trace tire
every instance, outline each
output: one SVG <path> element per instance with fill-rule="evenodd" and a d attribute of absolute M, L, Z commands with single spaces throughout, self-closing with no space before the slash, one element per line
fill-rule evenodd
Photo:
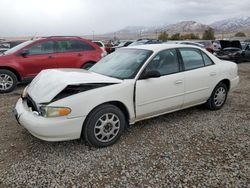
<path fill-rule="evenodd" d="M 87 70 L 91 68 L 95 63 L 94 63 L 88 62 L 90 63 L 86 63 L 80 67 L 83 69 L 86 69 Z"/>
<path fill-rule="evenodd" d="M 17 76 L 12 72 L 8 70 L 2 69 L 0 69 L 0 93 L 7 93 L 12 91 L 16 88 L 18 80 L 17 81 Z"/>
<path fill-rule="evenodd" d="M 126 120 L 124 115 L 122 111 L 117 107 L 113 105 L 107 104 L 100 106 L 93 110 L 87 118 L 86 123 L 84 123 L 83 133 L 85 141 L 86 141 L 89 146 L 98 147 L 104 147 L 109 146 L 115 143 L 121 136 L 125 129 L 126 125 Z"/>
<path fill-rule="evenodd" d="M 211 110 L 218 110 L 222 108 L 225 103 L 227 98 L 228 90 L 227 86 L 222 82 L 220 82 L 214 89 L 211 95 L 206 104 L 206 107 Z"/>

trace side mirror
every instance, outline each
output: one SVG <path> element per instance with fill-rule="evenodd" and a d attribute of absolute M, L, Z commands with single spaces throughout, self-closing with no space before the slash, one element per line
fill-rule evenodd
<path fill-rule="evenodd" d="M 159 71 L 155 70 L 152 70 L 148 71 L 144 71 L 141 76 L 140 78 L 143 79 L 156 78 L 161 77 L 161 75 Z"/>
<path fill-rule="evenodd" d="M 28 54 L 29 56 L 29 50 L 27 49 L 23 49 L 20 54 L 21 56 L 26 57 Z"/>

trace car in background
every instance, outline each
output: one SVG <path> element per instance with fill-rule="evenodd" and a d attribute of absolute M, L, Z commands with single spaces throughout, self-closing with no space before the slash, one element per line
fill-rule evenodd
<path fill-rule="evenodd" d="M 162 41 L 157 39 L 139 39 L 135 41 L 129 45 L 127 46 L 135 46 L 139 45 L 152 44 L 158 44 L 162 43 Z"/>
<path fill-rule="evenodd" d="M 204 45 L 201 44 L 196 42 L 190 41 L 170 41 L 172 40 L 166 42 L 164 43 L 171 44 L 180 44 L 191 45 L 196 46 L 202 48 L 204 48 Z"/>
<path fill-rule="evenodd" d="M 102 54 L 103 57 L 107 55 L 108 54 L 105 48 L 105 44 L 101 41 L 91 41 L 93 42 L 101 48 L 103 52 L 103 56 Z"/>
<path fill-rule="evenodd" d="M 6 41 L 0 42 L 0 53 L 2 53 L 20 44 L 26 40 L 15 40 L 13 41 Z"/>
<path fill-rule="evenodd" d="M 250 43 L 245 43 L 243 48 L 242 50 L 238 49 L 234 50 L 236 51 L 231 51 L 225 54 L 221 55 L 216 55 L 221 59 L 237 62 L 236 63 L 246 62 L 250 62 Z"/>
<path fill-rule="evenodd" d="M 228 51 L 233 50 L 231 51 L 241 50 L 242 48 L 241 44 L 239 40 L 216 40 L 218 41 L 214 41 L 215 47 L 215 53 L 217 53 L 217 54 L 221 52 L 222 54 L 224 51 Z"/>
<path fill-rule="evenodd" d="M 83 137 L 90 146 L 99 147 L 105 147 L 114 144 L 120 137 L 128 125 L 146 119 L 187 108 L 197 105 L 204 104 L 211 110 L 218 110 L 222 108 L 226 101 L 229 92 L 236 88 L 239 80 L 237 63 L 227 62 L 219 59 L 204 49 L 189 45 L 151 44 L 122 48 L 103 58 L 95 65 L 88 70 L 74 69 L 55 69 L 42 71 L 24 90 L 22 96 L 18 101 L 14 110 L 17 121 L 27 129 L 34 136 L 47 141 L 60 141 L 76 139 Z"/>
<path fill-rule="evenodd" d="M 235 54 L 237 52 L 242 51 L 242 47 L 240 41 L 238 40 L 231 40 L 233 41 L 227 40 L 220 40 L 216 41 L 213 42 L 219 46 L 215 49 L 214 53 L 218 58 L 222 59 L 226 59 L 233 54 Z"/>
<path fill-rule="evenodd" d="M 117 48 L 126 47 L 133 43 L 135 41 L 133 40 L 125 40 L 127 41 L 122 41 L 116 46 Z"/>
<path fill-rule="evenodd" d="M 109 54 L 113 52 L 114 43 L 113 45 L 112 41 L 108 41 L 104 43 L 106 52 Z"/>
<path fill-rule="evenodd" d="M 122 41 L 116 46 L 112 47 L 112 52 L 113 52 L 117 49 L 124 47 L 126 47 L 133 43 L 135 41 L 133 40 L 130 40 L 126 41 Z"/>
<path fill-rule="evenodd" d="M 199 41 L 194 41 L 196 42 L 203 45 L 207 51 L 208 51 L 213 54 L 214 52 L 214 48 L 213 44 L 211 40 L 201 40 Z"/>
<path fill-rule="evenodd" d="M 181 44 L 192 45 L 197 46 L 203 48 L 204 48 L 211 53 L 213 53 L 214 52 L 213 45 L 211 41 L 204 40 L 200 40 L 196 41 L 198 40 L 189 41 L 185 40 L 186 41 L 167 41 L 167 43 Z"/>
<path fill-rule="evenodd" d="M 14 47 L 0 55 L 0 93 L 4 93 L 9 92 L 14 90 L 18 82 L 23 82 L 29 80 L 33 78 L 41 71 L 45 69 L 58 68 L 89 68 L 93 65 L 100 60 L 103 52 L 97 45 L 85 39 L 78 37 L 45 37 L 24 42 Z"/>

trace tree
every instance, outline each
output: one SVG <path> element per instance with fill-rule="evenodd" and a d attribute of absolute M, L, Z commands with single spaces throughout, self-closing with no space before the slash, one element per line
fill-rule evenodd
<path fill-rule="evenodd" d="M 181 35 L 181 40 L 185 40 L 189 39 L 190 40 L 199 39 L 199 36 L 194 34 L 195 33 L 191 33 L 189 34 Z"/>
<path fill-rule="evenodd" d="M 196 35 L 193 33 L 190 34 L 190 39 L 195 39 L 193 40 L 197 39 L 200 39 L 199 35 Z"/>
<path fill-rule="evenodd" d="M 168 34 L 164 31 L 163 33 L 162 31 L 158 37 L 159 40 L 166 41 L 168 40 Z"/>
<path fill-rule="evenodd" d="M 237 32 L 235 35 L 235 37 L 246 37 L 245 33 L 243 32 Z"/>
<path fill-rule="evenodd" d="M 170 39 L 173 40 L 181 40 L 180 33 L 175 33 L 177 34 L 172 35 Z"/>
<path fill-rule="evenodd" d="M 209 28 L 206 30 L 205 31 L 203 34 L 202 39 L 205 40 L 214 40 L 215 38 L 214 34 L 214 30 L 211 28 Z"/>

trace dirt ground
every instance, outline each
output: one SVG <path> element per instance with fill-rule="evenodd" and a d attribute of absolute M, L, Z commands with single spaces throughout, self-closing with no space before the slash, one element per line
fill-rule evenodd
<path fill-rule="evenodd" d="M 240 187 L 250 186 L 249 181 L 249 172 L 250 120 L 250 63 L 239 64 L 240 83 L 237 89 L 229 94 L 228 100 L 223 109 L 217 112 L 211 112 L 197 107 L 170 114 L 144 121 L 130 127 L 127 133 L 122 137 L 120 141 L 113 146 L 99 151 L 96 149 L 92 150 L 85 146 L 83 141 L 72 141 L 60 143 L 48 143 L 40 140 L 32 136 L 21 126 L 17 124 L 12 111 L 25 85 L 21 85 L 12 93 L 0 95 L 0 187 L 21 185 L 21 187 L 28 185 L 31 187 L 36 185 L 53 186 L 57 185 L 62 186 L 83 185 L 87 182 L 91 185 L 108 185 L 117 179 L 120 183 L 124 180 L 124 184 L 112 184 L 113 185 L 128 185 L 135 186 L 141 183 L 141 185 L 154 185 L 153 179 L 151 183 L 142 175 L 135 179 L 126 176 L 127 180 L 125 181 L 121 175 L 114 173 L 109 176 L 105 176 L 106 180 L 98 181 L 90 177 L 82 179 L 75 175 L 66 175 L 74 183 L 66 184 L 69 180 L 62 184 L 64 175 L 54 177 L 57 183 L 54 185 L 52 180 L 43 185 L 42 178 L 49 178 L 46 174 L 39 179 L 35 177 L 31 177 L 24 180 L 20 176 L 12 179 L 10 177 L 19 168 L 27 174 L 32 173 L 25 168 L 22 168 L 23 162 L 34 161 L 29 165 L 38 165 L 41 170 L 42 164 L 33 162 L 43 157 L 43 153 L 38 156 L 34 153 L 39 153 L 38 149 L 42 149 L 45 153 L 49 153 L 52 161 L 56 161 L 57 154 L 61 159 L 69 160 L 64 152 L 68 151 L 76 154 L 70 157 L 71 162 L 75 160 L 80 160 L 82 155 L 78 155 L 79 151 L 87 156 L 105 153 L 107 159 L 112 158 L 113 151 L 119 151 L 115 155 L 118 161 L 122 159 L 124 164 L 129 166 L 124 168 L 131 174 L 135 167 L 120 155 L 127 155 L 130 151 L 125 152 L 118 148 L 124 148 L 131 151 L 131 155 L 137 155 L 144 142 L 145 153 L 141 153 L 142 158 L 149 157 L 152 161 L 156 160 L 159 170 L 158 172 L 152 171 L 146 172 L 156 175 L 157 173 L 161 176 L 161 166 L 157 162 L 159 156 L 159 152 L 174 152 L 169 155 L 170 160 L 165 167 L 166 174 L 172 174 L 167 169 L 172 165 L 173 169 L 181 163 L 184 176 L 183 175 L 173 180 L 173 183 L 198 186 L 201 185 Z M 218 176 L 218 180 L 214 180 L 212 175 L 205 175 L 206 168 L 202 169 L 200 173 L 205 176 L 199 179 L 199 174 L 191 176 L 185 183 L 182 179 L 188 171 L 195 173 L 191 170 L 197 167 L 190 167 L 189 161 L 196 160 L 197 155 L 201 156 L 200 160 L 206 160 L 209 156 L 211 161 L 216 160 L 211 165 L 219 171 L 214 172 Z M 240 180 L 236 176 L 232 175 L 232 179 L 225 179 L 231 175 L 230 171 L 219 162 L 226 155 L 220 153 L 221 149 L 234 157 L 234 164 L 239 166 Z M 91 168 L 94 172 L 99 173 L 101 168 L 104 168 L 109 165 L 105 163 L 98 163 L 95 159 L 91 159 L 90 163 L 95 164 L 95 169 Z M 188 138 L 180 140 L 180 133 L 184 135 L 183 130 L 187 130 L 185 134 Z M 190 154 L 186 157 L 187 162 L 181 162 L 185 157 L 183 151 Z M 212 139 L 217 139 L 219 145 L 213 145 Z M 195 150 L 197 144 L 203 145 L 199 151 Z M 72 163 L 70 172 L 78 167 Z M 160 179 L 156 184 L 162 185 Z M 201 154 L 194 155 L 191 153 L 196 152 Z M 217 169 L 221 164 L 221 170 Z M 208 140 L 204 140 L 207 135 Z M 53 150 L 58 151 L 53 154 Z M 131 184 L 125 184 L 126 181 Z M 222 158 L 218 159 L 221 154 Z M 79 173 L 84 174 L 81 170 Z M 233 149 L 230 145 L 234 145 Z M 134 148 L 138 148 L 137 152 Z M 51 161 L 52 168 L 53 170 L 53 165 Z M 148 141 L 141 141 L 144 139 Z"/>

